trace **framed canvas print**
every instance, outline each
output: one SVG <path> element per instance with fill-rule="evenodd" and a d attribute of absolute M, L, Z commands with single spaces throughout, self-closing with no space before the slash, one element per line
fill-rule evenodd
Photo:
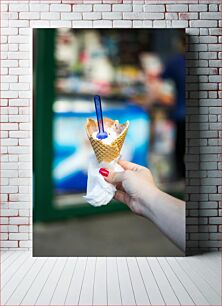
<path fill-rule="evenodd" d="M 185 193 L 185 165 L 184 161 L 185 147 L 185 33 L 183 29 L 33 29 L 33 88 L 34 156 L 33 160 L 34 184 L 33 217 L 33 256 L 183 256 L 185 251 L 186 214 Z"/>

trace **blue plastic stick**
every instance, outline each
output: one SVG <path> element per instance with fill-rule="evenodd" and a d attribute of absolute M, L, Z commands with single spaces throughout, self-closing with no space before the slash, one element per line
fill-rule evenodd
<path fill-rule="evenodd" d="M 94 95 L 94 100 L 96 112 L 97 118 L 98 127 L 99 131 L 96 137 L 99 139 L 104 139 L 108 137 L 107 131 L 106 133 L 104 130 L 103 118 L 102 111 L 101 100 L 100 96 L 96 95 L 95 97 Z"/>

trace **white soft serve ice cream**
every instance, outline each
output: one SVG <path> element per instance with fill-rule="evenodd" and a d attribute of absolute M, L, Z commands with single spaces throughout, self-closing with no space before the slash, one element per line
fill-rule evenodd
<path fill-rule="evenodd" d="M 97 139 L 101 141 L 106 144 L 111 144 L 117 137 L 117 133 L 111 128 L 107 128 L 105 131 L 107 132 L 108 136 L 107 138 L 101 140 L 97 138 L 98 131 L 94 132 L 93 131 L 92 137 L 95 139 Z"/>

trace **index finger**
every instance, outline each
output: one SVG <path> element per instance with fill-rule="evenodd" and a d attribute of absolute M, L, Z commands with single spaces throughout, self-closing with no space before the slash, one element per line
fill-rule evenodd
<path fill-rule="evenodd" d="M 128 161 L 123 160 L 119 160 L 118 163 L 121 167 L 122 166 L 123 169 L 126 170 L 136 171 L 140 169 L 141 169 L 142 166 L 139 165 Z"/>

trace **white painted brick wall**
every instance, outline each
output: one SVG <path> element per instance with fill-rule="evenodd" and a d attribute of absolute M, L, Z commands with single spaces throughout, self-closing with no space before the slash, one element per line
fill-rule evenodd
<path fill-rule="evenodd" d="M 189 251 L 204 250 L 215 250 L 220 248 L 222 227 L 221 222 L 221 164 L 220 160 L 221 100 L 222 96 L 221 75 L 222 71 L 221 66 L 221 32 L 220 28 L 221 10 L 220 0 L 202 0 L 182 1 L 170 0 L 97 0 L 80 1 L 54 0 L 49 1 L 31 0 L 22 0 L 18 3 L 7 0 L 1 2 L 1 131 L 1 215 L 0 220 L 1 240 L 1 248 L 14 250 L 18 247 L 24 249 L 32 247 L 30 239 L 32 207 L 31 200 L 31 134 L 32 123 L 30 119 L 31 109 L 31 28 L 35 27 L 116 28 L 126 27 L 153 28 L 172 28 L 184 27 L 188 36 L 187 60 L 187 155 L 186 159 L 187 167 L 187 246 Z"/>

